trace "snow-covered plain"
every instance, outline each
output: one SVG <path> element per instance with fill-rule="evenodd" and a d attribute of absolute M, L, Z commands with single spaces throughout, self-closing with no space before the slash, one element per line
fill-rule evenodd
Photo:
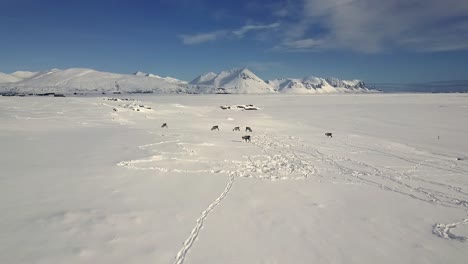
<path fill-rule="evenodd" d="M 112 100 L 96 97 L 0 97 L 0 263 L 180 263 L 465 263 L 468 258 L 468 163 L 468 95 L 402 95 L 368 94 L 364 95 L 261 95 L 199 96 L 151 95 L 130 97 L 135 100 Z M 260 108 L 255 111 L 243 111 L 239 108 L 222 110 L 219 105 L 252 104 Z M 241 135 L 252 135 L 252 142 L 242 142 Z M 213 125 L 218 125 L 221 131 L 210 131 Z M 333 138 L 326 138 L 324 132 L 333 132 Z M 253 129 L 252 133 L 244 132 L 246 125 Z M 238 125 L 242 132 L 231 131 Z M 167 123 L 168 128 L 161 128 L 161 123 Z"/>

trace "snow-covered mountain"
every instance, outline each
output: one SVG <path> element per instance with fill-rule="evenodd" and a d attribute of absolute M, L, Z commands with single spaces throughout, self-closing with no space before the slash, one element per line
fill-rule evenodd
<path fill-rule="evenodd" d="M 194 92 L 201 93 L 231 93 L 235 94 L 248 93 L 273 93 L 275 92 L 272 86 L 268 84 L 246 68 L 237 68 L 227 71 L 223 71 L 218 74 L 211 72 L 200 76 L 191 81 L 190 83 Z"/>
<path fill-rule="evenodd" d="M 12 83 L 20 81 L 21 79 L 17 77 L 10 74 L 8 74 L 0 72 L 0 84 L 5 83 Z"/>
<path fill-rule="evenodd" d="M 171 77 L 168 76 L 164 77 L 150 73 L 140 72 L 142 71 L 138 71 L 134 73 L 134 75 L 139 76 L 147 77 L 151 78 L 155 78 L 172 83 L 174 83 L 184 85 L 188 84 L 188 82 Z"/>
<path fill-rule="evenodd" d="M 300 94 L 311 93 L 359 93 L 372 92 L 372 90 L 368 89 L 363 81 L 357 80 L 341 80 L 334 78 L 327 78 L 307 77 L 300 79 L 291 78 L 270 80 L 265 82 L 249 70 L 245 69 L 235 69 L 228 71 L 224 71 L 218 74 L 211 72 L 200 76 L 190 82 L 195 92 L 200 93 L 273 93 L 277 92 L 282 93 L 296 93 Z"/>
<path fill-rule="evenodd" d="M 34 76 L 40 72 L 23 71 L 17 71 L 10 74 L 10 75 L 14 76 L 22 80 L 33 77 Z"/>
<path fill-rule="evenodd" d="M 333 78 L 326 78 L 308 77 L 300 79 L 288 78 L 265 81 L 246 68 L 238 68 L 221 72 L 217 74 L 212 72 L 199 76 L 189 83 L 170 77 L 161 77 L 157 75 L 138 71 L 133 74 L 119 74 L 99 71 L 83 68 L 72 68 L 64 70 L 54 69 L 43 72 L 18 71 L 11 74 L 0 73 L 0 92 L 27 93 L 67 93 L 95 93 L 112 92 L 135 93 L 196 93 L 205 94 L 222 93 L 239 94 L 250 93 L 254 94 L 275 93 L 296 93 L 300 94 L 313 93 L 364 93 L 374 91 L 367 88 L 364 82 L 357 80 L 350 81 Z"/>
<path fill-rule="evenodd" d="M 213 72 L 210 72 L 199 76 L 190 82 L 190 84 L 207 84 L 219 75 Z"/>
<path fill-rule="evenodd" d="M 371 92 L 372 90 L 368 89 L 363 81 L 357 80 L 341 80 L 334 78 L 319 78 L 311 76 L 300 79 L 287 78 L 283 79 L 278 79 L 267 81 L 267 83 L 273 87 L 277 91 L 283 93 L 351 93 L 360 93 Z"/>
<path fill-rule="evenodd" d="M 149 78 L 145 76 L 126 74 L 120 74 L 104 72 L 83 68 L 70 68 L 72 69 L 60 70 L 56 69 L 44 72 L 34 73 L 16 72 L 15 75 L 29 78 L 22 79 L 11 75 L 7 75 L 18 79 L 15 81 L 11 81 L 0 84 L 0 91 L 5 92 L 30 93 L 59 92 L 57 93 L 71 93 L 75 92 L 84 93 L 122 92 L 159 93 L 183 93 L 187 92 L 187 87 L 185 84 L 164 78 Z"/>
<path fill-rule="evenodd" d="M 0 72 L 0 84 L 9 83 L 15 83 L 32 77 L 37 74 L 38 74 L 38 72 L 22 71 L 17 71 L 10 74 L 8 74 Z"/>

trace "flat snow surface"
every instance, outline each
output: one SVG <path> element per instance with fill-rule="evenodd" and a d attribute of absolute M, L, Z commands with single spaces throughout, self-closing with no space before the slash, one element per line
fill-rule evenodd
<path fill-rule="evenodd" d="M 367 95 L 306 96 L 281 95 L 261 96 L 137 96 L 134 101 L 117 101 L 94 97 L 0 97 L 0 263 L 72 264 L 77 263 L 187 263 L 260 263 L 466 263 L 468 256 L 468 97 L 464 95 Z M 235 108 L 221 110 L 220 105 L 249 105 L 260 108 L 252 111 Z M 249 134 L 252 142 L 243 142 L 240 137 Z M 333 138 L 324 137 L 326 132 L 333 132 Z M 254 132 L 244 132 L 248 125 Z M 169 128 L 160 128 L 166 122 Z M 219 125 L 219 131 L 210 128 Z M 241 131 L 232 131 L 238 125 Z"/>

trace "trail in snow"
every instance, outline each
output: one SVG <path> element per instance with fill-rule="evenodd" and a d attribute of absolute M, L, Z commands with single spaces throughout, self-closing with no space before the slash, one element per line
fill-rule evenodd
<path fill-rule="evenodd" d="M 306 175 L 311 175 L 325 179 L 329 178 L 333 182 L 343 181 L 358 184 L 366 184 L 407 196 L 426 202 L 439 204 L 443 206 L 456 207 L 468 205 L 468 193 L 461 188 L 432 179 L 414 175 L 420 167 L 436 168 L 442 172 L 449 172 L 454 174 L 465 175 L 465 168 L 453 169 L 450 162 L 437 159 L 425 160 L 420 160 L 413 157 L 408 157 L 403 154 L 395 154 L 363 147 L 361 148 L 374 155 L 392 156 L 407 163 L 411 168 L 407 170 L 398 170 L 381 166 L 377 167 L 368 163 L 356 160 L 343 155 L 358 147 L 339 140 L 339 144 L 332 143 L 327 143 L 328 147 L 332 147 L 338 154 L 327 154 L 320 150 L 324 145 L 313 147 L 309 144 L 302 142 L 298 138 L 261 134 L 253 137 L 253 143 L 272 157 L 276 157 L 279 161 L 273 164 L 280 170 L 282 165 L 289 167 L 293 165 L 303 169 Z M 268 170 L 252 162 L 255 168 L 262 168 L 261 172 L 268 174 Z M 273 178 L 270 176 L 261 176 L 261 178 Z M 407 152 L 407 156 L 416 155 Z"/>
<path fill-rule="evenodd" d="M 395 191 L 413 198 L 417 196 L 426 202 L 433 203 L 437 203 L 443 206 L 468 206 L 468 193 L 461 188 L 441 182 L 439 179 L 444 179 L 443 175 L 448 172 L 453 174 L 466 175 L 468 171 L 461 168 L 454 169 L 450 161 L 439 159 L 417 159 L 418 156 L 411 153 L 401 153 L 397 154 L 386 151 L 364 147 L 360 147 L 355 144 L 350 144 L 344 141 L 340 140 L 340 144 L 354 148 L 365 149 L 372 154 L 379 154 L 384 156 L 397 158 L 412 166 L 409 170 L 397 170 L 390 168 L 382 167 L 376 168 L 375 166 L 347 158 L 343 161 L 348 162 L 341 167 L 350 170 L 350 166 L 363 167 L 367 167 L 374 170 L 374 174 L 354 172 L 354 176 L 362 180 L 372 184 L 377 183 L 372 180 L 379 180 L 378 185 L 380 184 L 381 188 Z M 418 176 L 417 173 L 423 167 L 428 167 L 432 170 L 437 170 L 441 175 L 434 179 L 426 178 L 422 178 L 427 176 Z M 364 176 L 374 176 L 372 178 Z M 334 147 L 339 148 L 336 144 Z"/>
<path fill-rule="evenodd" d="M 235 173 L 231 173 L 227 184 L 223 192 L 202 212 L 200 216 L 196 221 L 196 225 L 192 230 L 189 236 L 185 241 L 182 248 L 177 254 L 174 263 L 177 264 L 181 264 L 183 263 L 188 252 L 199 235 L 199 233 L 202 228 L 204 224 L 205 219 L 207 218 L 211 211 L 217 207 L 230 191 L 235 180 Z"/>
<path fill-rule="evenodd" d="M 431 157 L 431 159 L 420 159 L 421 155 L 410 153 L 387 152 L 383 150 L 357 146 L 341 140 L 336 140 L 340 144 L 327 142 L 335 149 L 339 149 L 338 155 L 326 154 L 319 149 L 324 145 L 319 145 L 315 148 L 303 142 L 299 138 L 261 134 L 253 138 L 253 144 L 262 149 L 267 155 L 267 160 L 255 160 L 255 156 L 247 157 L 248 161 L 244 166 L 245 172 L 240 176 L 271 180 L 284 179 L 297 179 L 302 177 L 289 177 L 292 171 L 300 172 L 305 180 L 309 174 L 322 180 L 329 180 L 334 183 L 353 184 L 362 184 L 371 186 L 431 204 L 462 209 L 468 207 L 468 193 L 461 188 L 440 181 L 445 177 L 437 175 L 432 179 L 426 175 L 418 176 L 419 168 L 428 167 L 432 170 L 437 170 L 441 173 L 449 173 L 462 176 L 466 174 L 466 169 L 454 166 L 453 161 Z M 377 167 L 368 163 L 352 159 L 347 155 L 342 155 L 356 149 L 372 154 L 395 158 L 409 164 L 410 168 L 405 170 L 399 170 L 382 166 Z M 451 230 L 461 224 L 466 224 L 466 221 L 450 224 L 435 224 L 433 233 L 441 237 L 462 241 L 466 241 L 465 237 L 456 234 Z"/>
<path fill-rule="evenodd" d="M 378 168 L 364 162 L 354 160 L 347 157 L 327 155 L 322 152 L 317 148 L 313 148 L 309 145 L 293 141 L 287 141 L 288 144 L 282 143 L 280 138 L 274 139 L 275 144 L 285 146 L 296 152 L 305 154 L 317 159 L 322 164 L 326 164 L 330 165 L 330 169 L 337 169 L 339 175 L 350 176 L 346 181 L 354 182 L 358 181 L 363 184 L 369 185 L 425 202 L 446 207 L 453 207 L 463 209 L 468 207 L 468 193 L 459 187 L 442 182 L 444 173 L 449 173 L 455 175 L 463 176 L 468 174 L 468 170 L 464 168 L 452 161 L 431 156 L 430 160 L 420 155 L 414 155 L 414 153 L 399 153 L 393 152 L 351 144 L 342 140 L 336 140 L 341 144 L 333 144 L 334 148 L 343 149 L 342 153 L 348 153 L 350 149 L 364 150 L 370 153 L 389 157 L 393 157 L 405 162 L 412 164 L 411 168 L 407 170 L 399 170 L 383 167 Z M 442 224 L 438 223 L 433 226 L 433 234 L 443 238 L 466 242 L 468 238 L 457 234 L 454 230 L 462 225 L 468 224 L 468 218 L 462 221 L 448 224 Z M 441 173 L 432 179 L 426 175 L 418 176 L 417 173 L 424 166 Z M 319 174 L 322 177 L 330 177 L 328 173 L 323 175 Z M 334 179 L 338 178 L 330 176 Z"/>
<path fill-rule="evenodd" d="M 464 144 L 457 139 L 466 126 L 455 129 L 441 128 L 444 140 L 412 141 L 416 135 L 409 134 L 407 141 L 419 148 L 388 140 L 390 131 L 373 138 L 366 135 L 355 135 L 333 128 L 334 138 L 328 139 L 313 125 L 328 126 L 344 120 L 330 118 L 330 123 L 311 122 L 295 125 L 295 119 L 280 123 L 276 117 L 285 119 L 300 109 L 288 108 L 288 115 L 277 115 L 285 109 L 271 103 L 259 112 L 215 110 L 212 99 L 189 98 L 198 106 L 182 106 L 184 98 L 165 99 L 157 97 L 152 110 L 130 102 L 114 101 L 78 98 L 18 98 L 13 101 L 6 97 L 2 118 L 5 124 L 2 134 L 7 151 L 4 156 L 5 169 L 13 176 L 5 178 L 6 201 L 16 201 L 13 205 L 4 202 L 6 227 L 2 241 L 9 253 L 1 257 L 7 263 L 17 260 L 41 260 L 45 262 L 93 262 L 112 263 L 116 260 L 137 258 L 139 262 L 176 263 L 234 261 L 228 249 L 246 253 L 239 257 L 240 262 L 276 262 L 294 258 L 298 263 L 305 259 L 337 261 L 355 256 L 369 263 L 381 253 L 389 256 L 387 263 L 399 258 L 411 261 L 415 256 L 423 262 L 435 262 L 448 257 L 453 262 L 466 258 L 465 248 L 468 237 L 468 161 L 455 158 L 465 156 Z M 43 167 L 55 162 L 49 157 L 61 157 L 60 166 L 43 175 L 44 191 L 35 195 L 19 196 L 7 186 L 20 186 L 26 178 L 14 175 L 34 176 L 34 167 L 16 166 L 26 160 L 33 165 L 38 156 L 42 158 L 37 163 Z M 240 142 L 240 136 L 245 132 L 233 133 L 231 127 L 253 125 L 252 142 Z M 363 248 L 346 242 L 357 237 L 366 245 L 381 244 L 381 252 L 370 254 Z M 87 177 L 61 177 L 81 159 L 88 166 L 73 173 Z M 54 199 L 61 203 L 52 207 L 34 208 L 35 203 L 51 200 L 50 191 L 57 192 Z M 216 105 L 228 104 L 231 98 L 215 96 Z M 70 151 L 68 143 L 49 148 L 50 142 L 67 142 L 77 147 Z M 84 210 L 80 207 L 89 200 L 101 201 Z M 229 222 L 233 215 L 242 224 L 229 228 Z M 69 140 L 84 137 L 91 138 L 83 145 Z M 221 132 L 212 133 L 208 130 L 214 124 L 220 125 Z M 13 155 L 23 148 L 30 148 L 29 155 Z M 278 251 L 284 238 L 292 246 Z M 327 238 L 318 244 L 312 238 L 315 234 Z M 21 248 L 14 244 L 18 238 L 27 242 Z M 60 187 L 46 183 L 58 180 L 65 182 Z M 53 238 L 53 245 L 40 243 L 48 237 Z M 248 97 L 244 103 L 257 103 L 255 97 Z M 225 239 L 224 244 L 214 245 L 216 238 Z M 169 129 L 159 128 L 164 121 L 169 123 Z M 409 255 L 394 256 L 411 248 Z M 122 167 L 113 169 L 108 166 L 117 163 Z M 406 238 L 400 243 L 395 243 L 402 235 Z M 254 250 L 254 245 L 262 245 L 261 250 Z M 119 127 L 117 122 L 132 124 Z M 113 174 L 102 175 L 103 169 Z M 84 157 L 85 150 L 94 150 Z M 83 192 L 90 193 L 83 201 Z M 337 109 L 348 114 L 347 108 Z M 336 230 L 343 236 L 333 236 Z M 302 112 L 307 119 L 309 111 Z M 97 128 L 82 127 L 76 123 Z M 335 230 L 329 230 L 330 222 Z"/>
<path fill-rule="evenodd" d="M 254 178 L 266 180 L 284 180 L 305 179 L 310 175 L 314 175 L 316 171 L 311 163 L 295 154 L 291 154 L 284 150 L 285 144 L 275 145 L 273 140 L 266 136 L 257 137 L 258 141 L 253 146 L 260 148 L 266 155 L 248 156 L 244 156 L 244 161 L 224 161 L 227 163 L 232 163 L 237 167 L 233 170 L 217 170 L 212 168 L 216 166 L 222 167 L 229 167 L 229 164 L 220 164 L 200 159 L 186 159 L 179 157 L 174 157 L 178 155 L 187 156 L 191 155 L 195 151 L 185 146 L 190 145 L 208 145 L 205 143 L 197 144 L 181 142 L 181 139 L 162 141 L 144 145 L 139 147 L 140 149 L 149 150 L 154 147 L 159 147 L 164 146 L 170 149 L 169 145 L 175 145 L 181 152 L 172 152 L 159 150 L 153 150 L 157 155 L 142 159 L 126 161 L 122 161 L 117 165 L 138 170 L 152 170 L 164 172 L 182 173 L 229 173 L 229 180 L 223 192 L 202 212 L 188 238 L 184 241 L 183 246 L 176 255 L 174 264 L 182 264 L 197 238 L 206 219 L 212 210 L 221 203 L 231 189 L 236 177 L 241 177 Z M 184 170 L 167 167 L 163 162 L 168 160 L 173 160 L 185 162 L 202 163 L 207 163 L 211 169 L 205 170 L 195 170 L 197 169 Z M 155 164 L 162 163 L 157 166 Z"/>
<path fill-rule="evenodd" d="M 213 173 L 230 173 L 230 180 L 224 192 L 202 213 L 188 239 L 184 242 L 184 246 L 177 255 L 175 263 L 182 263 L 199 233 L 204 221 L 211 210 L 220 203 L 230 189 L 235 177 L 254 178 L 264 180 L 305 180 L 312 176 L 320 181 L 328 180 L 336 184 L 349 184 L 368 185 L 424 202 L 443 206 L 456 207 L 466 207 L 468 198 L 465 192 L 460 188 L 433 180 L 416 177 L 413 173 L 426 164 L 431 163 L 431 167 L 437 167 L 443 170 L 448 163 L 438 163 L 431 160 L 419 160 L 401 155 L 379 151 L 382 155 L 391 155 L 412 164 L 410 169 L 399 171 L 389 168 L 378 168 L 372 165 L 345 157 L 327 154 L 293 137 L 276 136 L 267 134 L 258 134 L 253 137 L 252 145 L 260 149 L 265 155 L 246 156 L 240 161 L 232 161 L 237 167 L 236 171 L 222 170 L 188 170 L 172 169 L 161 167 L 141 167 L 142 164 L 170 158 L 168 157 L 156 156 L 146 159 L 122 162 L 118 165 L 123 165 L 129 168 L 145 170 L 156 170 L 166 172 L 200 173 L 204 172 Z M 464 241 L 463 237 L 450 232 L 454 224 L 445 225 L 437 224 L 434 228 L 433 233 L 441 237 Z M 179 148 L 189 144 L 176 140 L 149 144 L 140 147 L 142 149 L 163 144 L 176 144 Z M 173 158 L 185 162 L 209 163 L 208 161 Z M 228 166 L 213 162 L 209 165 L 222 167 Z M 187 156 L 192 150 L 188 148 L 183 151 Z M 339 142 L 345 146 L 349 152 L 350 145 Z M 462 168 L 455 173 L 463 173 Z M 425 184 L 430 186 L 421 186 L 417 183 Z M 447 171 L 454 171 L 447 167 Z M 373 152 L 371 148 L 366 151 Z M 334 148 L 340 147 L 334 144 Z M 168 151 L 163 154 L 170 154 Z"/>
<path fill-rule="evenodd" d="M 236 177 L 241 177 L 265 180 L 308 180 L 315 179 L 319 181 L 327 180 L 335 184 L 347 184 L 366 185 L 374 187 L 428 203 L 448 207 L 464 208 L 468 207 L 468 193 L 461 188 L 437 180 L 429 177 L 416 175 L 422 168 L 428 167 L 441 173 L 466 174 L 468 170 L 450 161 L 439 159 L 433 156 L 429 158 L 420 154 L 363 146 L 340 139 L 332 139 L 313 146 L 296 137 L 261 134 L 252 134 L 252 145 L 260 149 L 263 154 L 257 155 L 244 156 L 242 160 L 220 161 L 214 162 L 202 159 L 189 159 L 184 157 L 201 154 L 188 146 L 198 144 L 183 142 L 183 139 L 169 140 L 148 144 L 138 147 L 143 150 L 147 150 L 164 145 L 174 145 L 179 151 L 170 151 L 156 150 L 157 155 L 143 159 L 126 161 L 122 161 L 118 165 L 137 170 L 151 170 L 176 173 L 229 173 L 229 179 L 224 191 L 202 212 L 190 234 L 177 254 L 174 263 L 182 264 L 186 258 L 187 254 L 194 244 L 207 217 L 222 201 L 230 191 Z M 433 234 L 443 238 L 466 241 L 466 237 L 455 234 L 452 230 L 456 227 L 468 223 L 468 219 L 450 224 L 436 224 L 433 228 Z M 376 166 L 352 156 L 349 153 L 374 155 L 383 158 L 396 160 L 402 164 L 403 169 L 381 166 Z M 192 166 L 188 169 L 176 168 L 166 163 L 171 161 L 195 164 L 204 164 L 208 169 L 197 169 Z M 328 148 L 333 150 L 333 154 L 326 153 L 322 148 Z M 233 164 L 236 169 L 219 169 L 221 168 L 232 168 Z"/>
<path fill-rule="evenodd" d="M 270 136 L 261 134 L 253 137 L 252 144 L 257 147 L 260 148 L 265 155 L 247 156 L 245 161 L 237 162 L 243 166 L 243 170 L 240 175 L 242 177 L 263 179 L 264 180 L 280 180 L 305 179 L 317 173 L 315 166 L 309 161 L 298 156 L 293 150 L 289 149 L 289 145 L 279 141 L 277 141 Z"/>

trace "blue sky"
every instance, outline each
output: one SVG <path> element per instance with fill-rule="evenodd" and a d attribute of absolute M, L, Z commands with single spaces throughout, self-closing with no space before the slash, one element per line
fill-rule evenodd
<path fill-rule="evenodd" d="M 53 68 L 86 67 L 104 71 L 131 73 L 138 70 L 188 80 L 208 71 L 219 71 L 236 67 L 248 67 L 264 79 L 313 76 L 363 79 L 372 83 L 395 82 L 419 82 L 468 79 L 468 1 L 464 0 L 276 0 L 253 1 L 163 0 L 146 1 L 96 0 L 67 1 L 61 0 L 0 0 L 0 71 L 9 73 L 18 70 L 38 71 Z"/>

